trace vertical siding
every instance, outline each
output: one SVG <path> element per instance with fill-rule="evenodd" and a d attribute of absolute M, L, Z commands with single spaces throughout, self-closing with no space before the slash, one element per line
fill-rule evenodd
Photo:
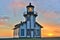
<path fill-rule="evenodd" d="M 31 29 L 34 29 L 35 18 L 32 14 L 31 17 Z"/>
<path fill-rule="evenodd" d="M 33 39 L 34 35 L 34 31 L 31 31 L 31 36 Z"/>
<path fill-rule="evenodd" d="M 19 37 L 26 37 L 26 24 L 24 24 L 20 26 L 19 33 Z M 21 29 L 24 29 L 24 36 L 21 36 Z"/>
<path fill-rule="evenodd" d="M 20 25 L 19 32 L 19 37 L 21 37 L 21 31 L 22 25 Z"/>
<path fill-rule="evenodd" d="M 40 25 L 39 27 L 36 23 L 35 31 L 35 37 L 42 37 L 41 36 L 41 30 Z M 40 34 L 39 36 L 36 35 L 37 34 L 37 30 L 39 30 Z"/>
<path fill-rule="evenodd" d="M 39 27 L 36 23 L 35 25 L 35 29 L 40 29 L 40 25 Z"/>
<path fill-rule="evenodd" d="M 27 21 L 27 29 L 30 29 L 30 21 Z"/>
<path fill-rule="evenodd" d="M 25 36 L 23 37 L 26 37 L 26 23 L 24 23 L 23 27 L 24 25 L 24 34 Z"/>
<path fill-rule="evenodd" d="M 19 37 L 18 34 L 18 32 L 19 28 L 18 28 L 14 30 L 14 37 Z"/>
<path fill-rule="evenodd" d="M 19 32 L 18 34 L 19 34 L 19 37 L 26 37 L 26 33 L 27 31 L 26 31 L 26 23 L 24 23 L 23 25 L 20 25 Z M 37 31 L 36 30 L 40 30 L 39 32 L 40 32 L 40 35 L 39 36 L 36 36 L 36 34 L 33 33 L 34 34 L 34 37 L 41 37 L 41 29 L 40 26 L 37 25 L 37 24 L 35 24 L 36 25 L 34 29 L 35 30 L 35 33 L 37 33 Z M 21 36 L 21 29 L 24 29 L 24 36 Z M 27 36 L 27 37 L 30 37 L 30 36 Z M 17 33 L 18 31 L 16 30 Z M 27 26 L 28 27 L 29 25 Z M 15 34 L 16 35 L 16 34 Z M 31 36 L 32 37 L 32 36 Z"/>
<path fill-rule="evenodd" d="M 15 37 L 15 30 L 14 28 L 13 36 Z"/>
<path fill-rule="evenodd" d="M 40 29 L 40 38 L 41 36 L 41 27 Z"/>

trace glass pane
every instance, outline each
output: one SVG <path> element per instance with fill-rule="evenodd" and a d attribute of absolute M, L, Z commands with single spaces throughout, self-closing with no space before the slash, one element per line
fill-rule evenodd
<path fill-rule="evenodd" d="M 33 12 L 33 8 L 31 7 L 29 7 L 28 10 L 28 12 Z"/>
<path fill-rule="evenodd" d="M 37 29 L 37 36 L 40 36 L 40 31 L 41 30 Z"/>
<path fill-rule="evenodd" d="M 24 36 L 24 29 L 21 29 L 21 36 Z"/>
<path fill-rule="evenodd" d="M 27 29 L 27 36 L 30 36 L 30 29 Z"/>

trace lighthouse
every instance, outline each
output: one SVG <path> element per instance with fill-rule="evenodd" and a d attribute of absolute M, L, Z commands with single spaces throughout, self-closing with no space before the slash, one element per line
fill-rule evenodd
<path fill-rule="evenodd" d="M 37 22 L 36 21 L 36 17 L 39 15 L 34 11 L 34 7 L 33 4 L 32 6 L 30 2 L 28 6 L 26 6 L 27 11 L 22 15 L 24 16 L 26 20 L 23 22 L 21 20 L 21 23 L 15 25 L 14 30 L 14 37 L 22 37 L 33 38 L 38 37 L 36 38 L 41 37 L 41 28 L 44 28 Z"/>

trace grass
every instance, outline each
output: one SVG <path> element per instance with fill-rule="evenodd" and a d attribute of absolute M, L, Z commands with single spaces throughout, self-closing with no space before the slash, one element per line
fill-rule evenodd
<path fill-rule="evenodd" d="M 60 37 L 55 37 L 53 38 L 0 38 L 0 40 L 60 40 Z"/>

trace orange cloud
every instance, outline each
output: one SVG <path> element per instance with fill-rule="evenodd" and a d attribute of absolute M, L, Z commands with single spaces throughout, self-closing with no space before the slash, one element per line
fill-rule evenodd
<path fill-rule="evenodd" d="M 5 25 L 7 23 L 3 22 L 0 22 L 0 25 Z"/>

